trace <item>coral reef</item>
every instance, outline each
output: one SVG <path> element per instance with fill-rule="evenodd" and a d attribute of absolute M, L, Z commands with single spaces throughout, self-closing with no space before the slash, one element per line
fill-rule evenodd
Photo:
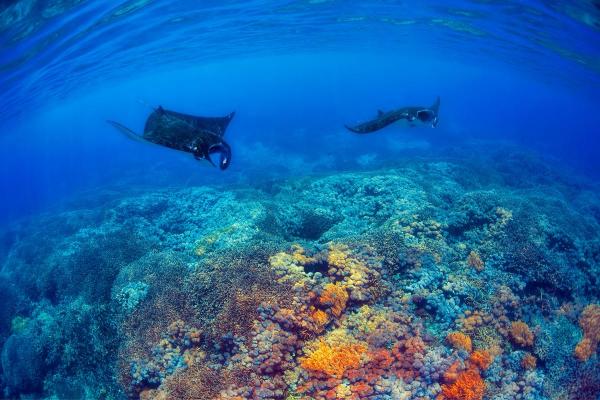
<path fill-rule="evenodd" d="M 0 285 L 1 390 L 5 398 L 50 398 L 268 400 L 332 399 L 421 400 L 595 399 L 600 393 L 598 347 L 600 340 L 600 219 L 591 210 L 600 207 L 599 193 L 581 183 L 576 189 L 550 169 L 523 157 L 482 158 L 484 168 L 442 160 L 417 160 L 385 170 L 340 173 L 278 182 L 261 189 L 199 187 L 141 193 L 114 199 L 105 206 L 87 207 L 39 217 L 10 229 L 18 234 L 3 257 Z"/>

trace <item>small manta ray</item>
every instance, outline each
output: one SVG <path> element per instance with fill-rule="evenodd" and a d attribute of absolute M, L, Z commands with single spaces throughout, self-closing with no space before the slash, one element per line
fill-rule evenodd
<path fill-rule="evenodd" d="M 115 121 L 107 121 L 130 138 L 138 141 L 160 145 L 173 149 L 193 154 L 197 160 L 204 159 L 215 165 L 210 156 L 215 153 L 220 153 L 219 166 L 222 171 L 229 166 L 231 159 L 231 148 L 223 139 L 226 130 L 235 113 L 235 111 L 224 117 L 199 117 L 166 110 L 160 106 L 148 116 L 145 125 L 143 135 L 139 135 L 130 129 Z"/>
<path fill-rule="evenodd" d="M 379 109 L 377 118 L 363 123 L 354 127 L 344 126 L 349 130 L 353 132 L 362 134 L 374 132 L 383 128 L 399 120 L 404 119 L 408 120 L 411 125 L 415 121 L 419 121 L 423 123 L 430 123 L 432 127 L 436 127 L 438 122 L 438 113 L 440 102 L 440 98 L 438 97 L 435 103 L 430 107 L 406 107 L 387 112 L 380 111 Z"/>

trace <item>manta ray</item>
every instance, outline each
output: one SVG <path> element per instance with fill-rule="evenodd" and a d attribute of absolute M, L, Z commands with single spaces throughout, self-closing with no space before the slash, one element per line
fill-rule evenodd
<path fill-rule="evenodd" d="M 215 166 L 211 154 L 220 153 L 219 168 L 224 171 L 231 163 L 231 148 L 223 139 L 225 132 L 235 113 L 235 111 L 224 117 L 203 117 L 190 115 L 166 110 L 160 105 L 147 118 L 142 136 L 116 121 L 107 121 L 130 138 L 138 141 L 150 143 L 193 154 L 197 160 L 205 159 Z"/>
<path fill-rule="evenodd" d="M 410 106 L 387 112 L 379 110 L 376 118 L 353 127 L 345 126 L 349 131 L 362 134 L 374 132 L 383 128 L 399 120 L 404 119 L 408 120 L 410 122 L 419 121 L 423 123 L 429 123 L 432 127 L 436 127 L 438 122 L 438 113 L 440 102 L 440 98 L 438 97 L 435 103 L 430 107 Z"/>

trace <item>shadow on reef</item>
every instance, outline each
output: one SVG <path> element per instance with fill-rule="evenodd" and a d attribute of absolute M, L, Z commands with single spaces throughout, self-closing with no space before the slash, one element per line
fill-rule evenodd
<path fill-rule="evenodd" d="M 445 158 L 411 159 L 384 170 L 339 173 L 270 183 L 267 189 L 200 187 L 153 191 L 114 198 L 107 203 L 41 216 L 11 227 L 2 237 L 3 264 L 0 280 L 1 387 L 6 398 L 172 399 L 434 399 L 438 400 L 517 399 L 595 399 L 600 393 L 600 367 L 598 349 L 600 338 L 600 221 L 600 190 L 584 182 L 574 182 L 536 159 L 502 149 L 490 156 L 472 150 Z"/>

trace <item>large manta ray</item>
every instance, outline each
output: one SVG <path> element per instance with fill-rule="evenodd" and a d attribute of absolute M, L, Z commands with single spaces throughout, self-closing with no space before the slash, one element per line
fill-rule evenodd
<path fill-rule="evenodd" d="M 220 153 L 219 166 L 222 171 L 229 166 L 231 159 L 231 148 L 223 139 L 226 130 L 235 113 L 233 112 L 224 117 L 199 117 L 166 110 L 159 106 L 148 117 L 145 124 L 143 135 L 139 135 L 123 125 L 114 121 L 107 121 L 132 139 L 139 141 L 152 143 L 185 152 L 192 153 L 197 160 L 204 159 L 216 166 L 209 155 L 216 153 Z"/>
<path fill-rule="evenodd" d="M 365 122 L 353 127 L 346 126 L 347 129 L 353 132 L 362 134 L 374 132 L 383 128 L 401 119 L 405 119 L 410 122 L 419 121 L 423 123 L 430 123 L 432 127 L 436 127 L 438 122 L 438 113 L 440 102 L 440 98 L 438 97 L 435 103 L 430 107 L 423 107 L 415 106 L 405 107 L 388 112 L 379 111 L 378 115 L 375 119 Z"/>

